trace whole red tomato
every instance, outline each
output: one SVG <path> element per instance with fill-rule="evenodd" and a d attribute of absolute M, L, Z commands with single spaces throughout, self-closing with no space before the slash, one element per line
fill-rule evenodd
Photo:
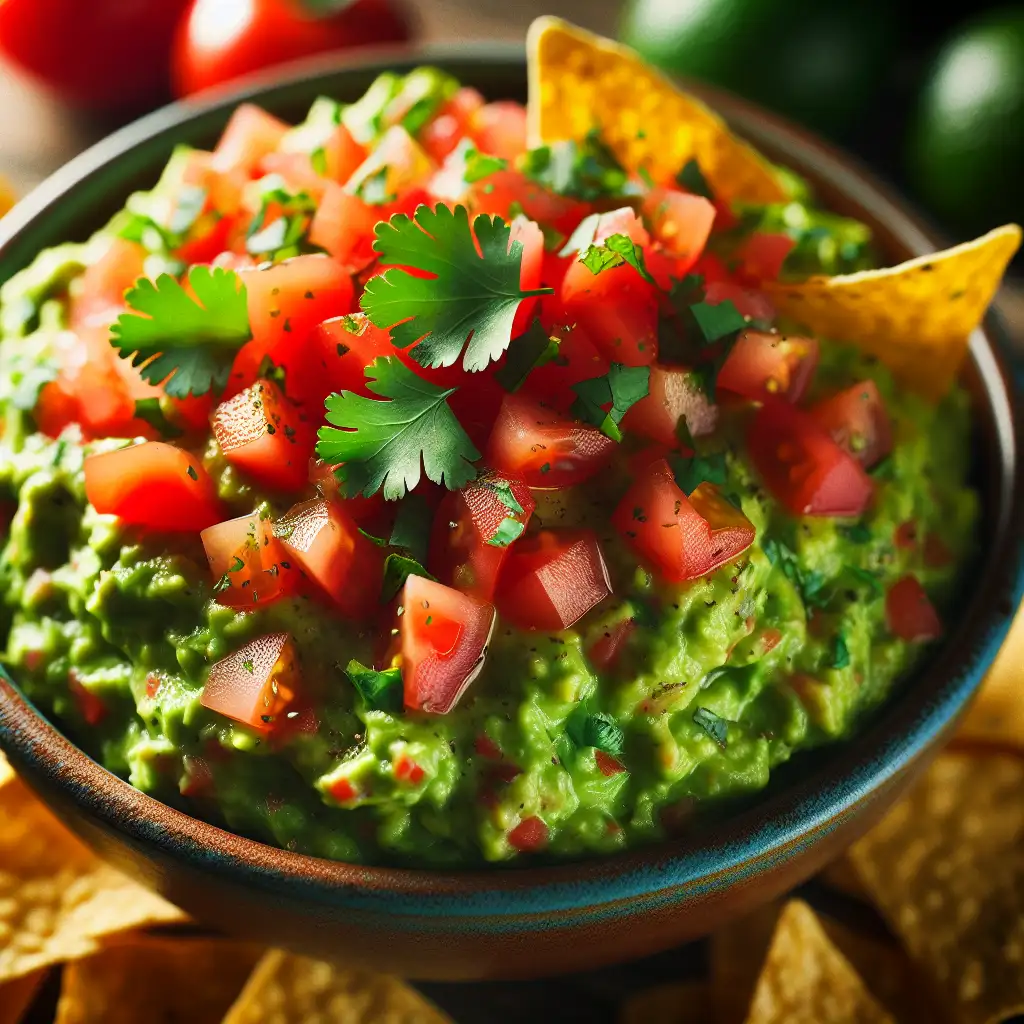
<path fill-rule="evenodd" d="M 0 0 L 0 49 L 8 59 L 36 77 L 67 102 L 83 107 L 142 109 L 167 96 L 170 53 L 174 31 L 189 0 Z"/>
<path fill-rule="evenodd" d="M 175 43 L 172 72 L 175 94 L 184 96 L 257 70 L 304 56 L 325 51 L 375 43 L 406 41 L 411 30 L 407 17 L 388 0 L 193 0 L 190 10 L 182 22 Z"/>

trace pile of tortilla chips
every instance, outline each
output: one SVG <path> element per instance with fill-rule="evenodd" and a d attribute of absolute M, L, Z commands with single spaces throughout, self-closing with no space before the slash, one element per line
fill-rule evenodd
<path fill-rule="evenodd" d="M 710 938 L 710 978 L 651 986 L 624 1001 L 619 1018 L 629 1024 L 825 1024 L 935 1021 L 994 1024 L 1024 1011 L 1024 612 L 955 741 L 888 816 L 818 880 L 864 910 L 862 926 L 841 925 L 797 899 L 763 908 Z M 58 986 L 57 1024 L 130 1024 L 137 1021 L 244 1024 L 339 1021 L 348 1024 L 438 1024 L 449 1019 L 408 985 L 392 977 L 337 966 L 196 932 L 181 912 L 101 862 L 34 798 L 0 757 L 0 1024 L 18 1024 L 43 988 Z M 530 33 L 530 143 L 582 137 L 596 127 L 628 168 L 665 183 L 690 159 L 696 159 L 720 201 L 763 203 L 785 198 L 773 166 L 731 133 L 717 116 L 621 47 L 546 17 Z M 938 396 L 949 386 L 1021 236 L 1012 224 L 952 250 L 883 270 L 766 287 L 780 312 L 819 333 L 859 344 L 924 393 Z"/>

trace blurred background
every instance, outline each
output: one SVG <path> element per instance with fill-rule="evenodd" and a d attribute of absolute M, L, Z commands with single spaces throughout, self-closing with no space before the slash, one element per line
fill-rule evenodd
<path fill-rule="evenodd" d="M 759 102 L 849 149 L 897 186 L 952 240 L 962 240 L 1024 215 L 1024 2 L 977 0 L 970 4 L 926 5 L 904 0 L 387 0 L 61 0 L 0 0 L 0 207 L 4 180 L 20 195 L 80 150 L 123 122 L 164 102 L 309 53 L 378 43 L 501 40 L 521 43 L 528 23 L 540 13 L 558 14 L 606 35 L 620 37 L 664 69 L 710 81 Z M 1024 329 L 1024 259 L 1018 256 L 1011 285 L 1001 295 L 1001 308 L 1019 335 Z"/>

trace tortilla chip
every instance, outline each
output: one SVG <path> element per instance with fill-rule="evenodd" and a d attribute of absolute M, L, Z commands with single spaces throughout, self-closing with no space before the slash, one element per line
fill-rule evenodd
<path fill-rule="evenodd" d="M 684 93 L 664 75 L 643 62 L 633 50 L 578 28 L 558 18 L 547 16 L 534 20 L 527 34 L 529 79 L 528 138 L 531 146 L 566 139 L 580 140 L 596 127 L 628 171 L 645 171 L 658 183 L 671 183 L 689 160 L 695 159 L 717 198 L 727 202 L 770 203 L 787 198 L 773 166 L 748 145 L 732 135 L 722 120 L 698 100 Z"/>
<path fill-rule="evenodd" d="M 850 342 L 884 362 L 908 386 L 931 398 L 940 398 L 951 385 L 967 353 L 970 334 L 979 326 L 1009 263 L 1021 242 L 1021 228 L 1011 223 L 972 241 L 938 253 L 912 259 L 895 267 L 832 277 L 817 276 L 796 284 L 766 283 L 765 290 L 778 310 L 820 336 Z"/>
<path fill-rule="evenodd" d="M 832 1021 L 847 1024 L 894 1024 L 893 1019 L 874 999 L 847 959 L 833 945 L 812 910 L 800 900 L 788 902 L 781 914 L 746 1020 L 750 1024 L 819 1024 Z"/>
<path fill-rule="evenodd" d="M 15 774 L 13 769 L 1 751 L 0 754 L 0 789 L 9 782 L 14 779 Z"/>
<path fill-rule="evenodd" d="M 1004 744 L 1024 750 L 1024 607 L 1018 613 L 1005 643 L 968 711 L 957 733 L 958 739 Z"/>
<path fill-rule="evenodd" d="M 620 1024 L 713 1024 L 717 1024 L 710 987 L 703 982 L 687 982 L 659 986 L 639 993 L 628 999 L 622 1008 L 619 1018 Z"/>
<path fill-rule="evenodd" d="M 278 950 L 266 954 L 225 1018 L 223 1024 L 306 1024 L 311 1021 L 329 1021 L 333 1024 L 450 1024 L 449 1019 L 413 989 L 397 978 L 365 971 L 345 969 Z"/>
<path fill-rule="evenodd" d="M 3 216 L 15 204 L 17 197 L 13 189 L 6 180 L 0 177 L 0 216 Z"/>
<path fill-rule="evenodd" d="M 0 984 L 54 964 L 96 953 L 102 938 L 151 924 L 185 921 L 185 914 L 98 859 L 31 794 L 19 779 L 0 787 Z"/>
<path fill-rule="evenodd" d="M 4 984 L 0 984 L 0 1024 L 18 1024 L 26 1013 L 47 976 L 47 971 L 40 971 Z"/>
<path fill-rule="evenodd" d="M 167 938 L 140 936 L 115 944 L 90 957 L 65 967 L 55 1024 L 128 1024 L 157 1019 L 163 1024 L 218 1024 L 234 1001 L 263 951 L 255 946 L 208 938 Z"/>
<path fill-rule="evenodd" d="M 911 792 L 872 832 L 853 847 L 850 855 L 864 883 L 911 954 L 942 989 L 947 1006 L 957 1007 L 957 1019 L 969 1024 L 988 1024 L 1024 1011 L 1024 757 L 992 753 L 983 755 L 947 754 L 940 757 Z"/>

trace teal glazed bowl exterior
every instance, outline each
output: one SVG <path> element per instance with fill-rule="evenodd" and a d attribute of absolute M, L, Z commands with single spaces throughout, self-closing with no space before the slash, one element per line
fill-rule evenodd
<path fill-rule="evenodd" d="M 586 969 L 653 952 L 696 937 L 793 887 L 829 862 L 881 817 L 948 736 L 998 650 L 1024 590 L 1024 476 L 1018 468 L 1024 422 L 1005 336 L 992 316 L 974 337 L 964 379 L 974 399 L 974 473 L 985 504 L 979 559 L 965 574 L 964 589 L 947 635 L 928 662 L 849 741 L 793 758 L 759 797 L 697 835 L 602 859 L 552 866 L 445 872 L 365 867 L 306 857 L 238 837 L 161 804 L 106 771 L 69 741 L 26 700 L 10 678 L 0 678 L 0 746 L 27 782 L 90 846 L 208 926 L 270 944 L 423 979 L 515 978 Z M 176 142 L 210 145 L 239 101 L 254 100 L 278 115 L 298 121 L 318 93 L 353 100 L 383 67 L 405 70 L 424 62 L 441 65 L 491 98 L 525 96 L 525 67 L 521 50 L 477 47 L 378 55 L 354 64 L 349 57 L 296 66 L 288 77 L 256 80 L 246 89 L 193 105 L 170 106 L 122 130 L 67 165 L 0 221 L 0 282 L 8 278 L 45 246 L 86 236 L 118 208 L 130 191 L 153 183 Z M 935 250 L 936 238 L 852 160 L 766 113 L 727 95 L 701 87 L 697 91 L 762 151 L 811 179 L 827 206 L 870 223 L 889 262 Z"/>

